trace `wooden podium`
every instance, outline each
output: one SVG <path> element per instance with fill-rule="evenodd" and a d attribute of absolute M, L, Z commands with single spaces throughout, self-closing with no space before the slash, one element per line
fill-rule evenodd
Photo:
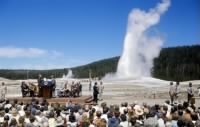
<path fill-rule="evenodd" d="M 51 98 L 52 96 L 52 86 L 51 82 L 46 81 L 46 83 L 45 81 L 43 85 L 42 86 L 42 97 L 47 98 Z"/>
<path fill-rule="evenodd" d="M 52 97 L 51 94 L 51 88 L 49 87 L 43 87 L 42 90 L 42 96 L 45 98 L 51 98 Z"/>

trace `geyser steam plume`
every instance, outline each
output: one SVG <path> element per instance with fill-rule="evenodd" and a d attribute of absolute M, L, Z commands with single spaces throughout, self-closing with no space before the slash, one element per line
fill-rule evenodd
<path fill-rule="evenodd" d="M 167 10 L 170 5 L 170 0 L 162 0 L 162 2 L 158 3 L 156 7 L 151 9 L 147 12 L 144 11 L 139 9 L 133 9 L 130 13 L 128 18 L 128 22 L 127 31 L 124 42 L 124 47 L 122 55 L 119 61 L 116 76 L 115 74 L 116 78 L 135 78 L 146 77 L 150 76 L 151 73 L 151 69 L 153 65 L 153 59 L 158 56 L 162 45 L 164 41 L 163 40 L 160 36 L 149 36 L 148 37 L 147 32 L 152 26 L 157 24 L 158 22 L 159 24 L 161 14 L 162 14 L 167 11 Z"/>
<path fill-rule="evenodd" d="M 68 71 L 67 75 L 63 75 L 63 78 L 70 79 L 68 78 L 73 78 L 73 73 L 71 69 L 68 69 Z"/>

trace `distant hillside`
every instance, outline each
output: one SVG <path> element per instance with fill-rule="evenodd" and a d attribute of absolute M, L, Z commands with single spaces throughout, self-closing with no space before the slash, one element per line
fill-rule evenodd
<path fill-rule="evenodd" d="M 153 77 L 154 77 L 166 80 L 178 80 L 182 81 L 187 80 L 195 80 L 200 79 L 200 48 L 199 44 L 194 46 L 184 46 L 180 47 L 164 48 L 161 51 L 159 57 L 154 60 L 154 66 L 152 69 L 152 73 Z M 119 58 L 120 57 L 114 57 L 112 58 L 106 59 L 98 61 L 85 65 L 72 68 L 73 73 L 76 78 L 88 78 L 89 76 L 89 72 L 93 73 L 92 74 L 92 77 L 102 77 L 107 73 L 116 71 L 117 65 Z M 6 70 L 4 69 L 0 70 L 0 77 L 3 77 L 11 79 L 21 79 L 32 78 L 36 78 L 39 73 L 48 78 L 50 75 L 54 75 L 57 77 L 62 77 L 63 74 L 66 73 L 67 67 L 66 69 L 62 69 L 42 70 Z"/>

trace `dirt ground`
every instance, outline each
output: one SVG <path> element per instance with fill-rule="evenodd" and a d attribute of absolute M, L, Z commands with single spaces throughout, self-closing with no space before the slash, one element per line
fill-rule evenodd
<path fill-rule="evenodd" d="M 169 86 L 168 82 L 164 84 L 158 85 L 149 85 L 148 83 L 140 82 L 131 82 L 123 81 L 119 82 L 105 81 L 102 83 L 104 84 L 103 101 L 99 101 L 102 102 L 106 102 L 109 104 L 121 104 L 122 102 L 135 103 L 141 104 L 145 102 L 150 105 L 159 104 L 163 104 L 165 100 L 169 100 L 169 96 L 168 93 L 169 89 Z M 21 96 L 20 80 L 14 80 L 0 79 L 0 83 L 5 82 L 7 86 L 8 91 L 6 96 L 8 97 L 17 96 Z M 180 100 L 181 103 L 187 100 L 187 95 L 186 91 L 189 83 L 189 81 L 187 82 L 181 82 L 180 85 L 181 89 Z M 200 80 L 196 80 L 198 81 L 191 81 L 195 90 L 195 96 L 196 106 L 200 106 L 200 96 L 199 98 L 197 94 L 199 90 L 196 88 L 200 86 Z M 92 95 L 92 91 L 89 91 L 89 82 L 82 82 L 83 88 L 83 95 Z M 57 79 L 57 88 L 62 88 L 65 81 Z M 29 80 L 29 82 L 36 82 L 36 80 Z"/>

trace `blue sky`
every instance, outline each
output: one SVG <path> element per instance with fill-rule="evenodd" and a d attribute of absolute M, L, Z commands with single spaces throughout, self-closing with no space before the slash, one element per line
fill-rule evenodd
<path fill-rule="evenodd" d="M 119 55 L 121 55 L 123 47 L 123 42 L 126 31 L 128 15 L 132 9 L 137 8 L 147 11 L 155 6 L 155 5 L 162 0 L 0 0 L 0 68 L 23 68 L 42 69 L 57 68 L 70 67 L 89 63 L 94 61 Z M 199 8 L 200 4 L 199 0 L 172 0 L 169 10 L 163 15 L 161 17 L 160 23 L 152 28 L 152 31 L 157 32 L 164 37 L 165 41 L 163 47 L 167 47 L 187 45 L 200 44 L 200 37 L 199 39 L 200 32 L 199 27 L 200 19 Z"/>

